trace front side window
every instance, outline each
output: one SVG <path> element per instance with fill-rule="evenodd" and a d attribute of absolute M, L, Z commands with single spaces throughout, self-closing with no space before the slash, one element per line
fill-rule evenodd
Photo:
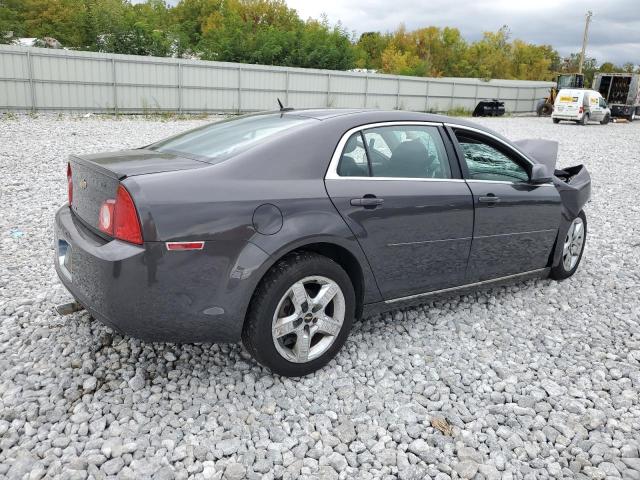
<path fill-rule="evenodd" d="M 451 172 L 446 151 L 437 127 L 413 125 L 379 127 L 364 130 L 363 134 L 368 150 L 372 174 L 375 177 L 416 178 L 433 178 L 446 179 L 451 178 Z"/>
<path fill-rule="evenodd" d="M 456 136 L 459 144 L 462 150 L 467 168 L 467 177 L 472 180 L 506 181 L 515 183 L 528 181 L 529 177 L 527 171 L 522 165 L 502 151 L 488 143 L 473 135 L 466 134 L 465 132 L 457 131 Z"/>

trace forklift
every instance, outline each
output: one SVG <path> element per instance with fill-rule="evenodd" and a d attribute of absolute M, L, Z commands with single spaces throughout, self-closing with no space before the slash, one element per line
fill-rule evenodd
<path fill-rule="evenodd" d="M 549 96 L 539 101 L 536 108 L 536 112 L 538 116 L 550 116 L 553 111 L 553 107 L 556 99 L 557 94 L 561 89 L 570 88 L 577 89 L 584 88 L 584 75 L 579 73 L 573 74 L 561 74 L 557 76 L 556 85 L 551 87 Z"/>

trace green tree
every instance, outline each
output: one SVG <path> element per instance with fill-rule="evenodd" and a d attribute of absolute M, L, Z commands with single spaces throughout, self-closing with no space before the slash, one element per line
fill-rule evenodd
<path fill-rule="evenodd" d="M 22 0 L 0 0 L 0 43 L 8 43 L 14 38 L 25 36 L 26 28 L 22 15 Z"/>
<path fill-rule="evenodd" d="M 355 47 L 356 65 L 358 68 L 382 70 L 382 53 L 390 43 L 390 35 L 377 32 L 364 32 L 359 38 Z"/>

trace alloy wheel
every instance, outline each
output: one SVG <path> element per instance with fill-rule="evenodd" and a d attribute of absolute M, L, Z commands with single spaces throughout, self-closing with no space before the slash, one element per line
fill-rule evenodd
<path fill-rule="evenodd" d="M 279 302 L 273 317 L 272 326 L 272 338 L 277 351 L 288 361 L 296 363 L 304 363 L 318 358 L 330 348 L 341 331 L 345 317 L 346 307 L 344 294 L 336 282 L 326 277 L 320 276 L 308 276 L 294 283 L 285 293 Z"/>
<path fill-rule="evenodd" d="M 563 250 L 563 266 L 566 271 L 571 271 L 576 266 L 581 254 L 584 242 L 584 224 L 582 218 L 576 217 L 570 226 L 565 239 Z"/>

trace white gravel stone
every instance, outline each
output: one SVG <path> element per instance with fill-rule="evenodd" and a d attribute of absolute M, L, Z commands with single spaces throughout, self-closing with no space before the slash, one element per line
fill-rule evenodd
<path fill-rule="evenodd" d="M 56 277 L 52 261 L 52 225 L 54 212 L 65 200 L 67 155 L 138 147 L 183 130 L 204 124 L 205 120 L 160 121 L 156 119 L 19 115 L 17 119 L 0 118 L 0 163 L 2 211 L 0 217 L 0 478 L 148 478 L 175 479 L 313 478 L 486 479 L 607 478 L 640 479 L 640 403 L 640 210 L 637 185 L 640 177 L 640 123 L 578 126 L 566 124 L 555 125 L 547 118 L 479 119 L 482 123 L 513 139 L 535 137 L 560 141 L 559 167 L 585 163 L 593 178 L 592 201 L 587 205 L 588 241 L 582 265 L 575 276 L 562 282 L 547 280 L 530 281 L 377 316 L 356 323 L 343 351 L 325 369 L 301 379 L 278 378 L 256 365 L 238 345 L 151 345 L 118 334 L 81 312 L 60 318 L 51 307 L 71 299 Z M 432 419 L 444 419 L 452 428 L 450 437 L 431 425 Z"/>

